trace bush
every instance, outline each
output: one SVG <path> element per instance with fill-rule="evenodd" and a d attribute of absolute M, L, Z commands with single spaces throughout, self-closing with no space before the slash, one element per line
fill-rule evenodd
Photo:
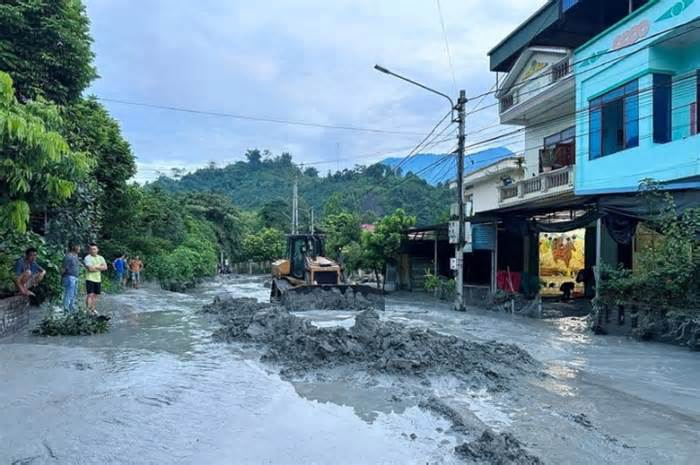
<path fill-rule="evenodd" d="M 88 315 L 85 311 L 81 310 L 76 312 L 59 314 L 49 311 L 40 323 L 38 327 L 32 332 L 36 335 L 45 336 L 73 336 L 88 335 L 106 333 L 109 329 L 109 320 L 103 317 L 96 317 Z"/>
<path fill-rule="evenodd" d="M 163 289 L 180 292 L 195 286 L 204 278 L 216 274 L 217 254 L 216 239 L 214 233 L 209 225 L 198 220 L 188 219 L 186 223 L 188 231 L 184 241 L 170 253 L 162 253 L 150 259 L 149 268 L 154 277 L 158 279 Z"/>
<path fill-rule="evenodd" d="M 456 291 L 456 279 L 433 275 L 430 270 L 426 270 L 424 288 L 428 292 L 434 293 L 440 300 L 449 300 L 455 297 Z"/>

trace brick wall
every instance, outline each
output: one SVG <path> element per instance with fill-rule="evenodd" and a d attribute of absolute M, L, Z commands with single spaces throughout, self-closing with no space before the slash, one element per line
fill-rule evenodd
<path fill-rule="evenodd" d="M 24 327 L 29 323 L 29 299 L 21 296 L 16 296 L 3 299 L 0 299 L 0 337 L 15 333 Z"/>

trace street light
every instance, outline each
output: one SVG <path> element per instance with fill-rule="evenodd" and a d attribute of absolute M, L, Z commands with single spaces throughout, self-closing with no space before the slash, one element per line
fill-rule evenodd
<path fill-rule="evenodd" d="M 455 256 L 457 260 L 457 268 L 456 291 L 455 306 L 457 310 L 464 310 L 464 301 L 463 297 L 464 287 L 464 241 L 465 237 L 464 230 L 465 225 L 463 184 L 464 174 L 465 132 L 465 121 L 466 117 L 465 108 L 467 100 L 464 90 L 460 90 L 457 104 L 455 105 L 452 99 L 447 95 L 443 93 L 406 77 L 393 72 L 377 64 L 373 67 L 382 73 L 393 76 L 435 94 L 441 96 L 449 101 L 452 114 L 452 121 L 459 124 L 457 159 L 457 201 L 459 208 L 458 240 L 455 250 Z M 455 109 L 458 115 L 455 121 L 454 114 Z"/>
<path fill-rule="evenodd" d="M 430 92 L 434 93 L 443 97 L 447 99 L 450 103 L 450 107 L 453 111 L 455 109 L 455 105 L 452 99 L 447 95 L 443 93 L 406 77 L 393 72 L 382 66 L 375 64 L 374 69 L 383 73 L 393 76 L 417 86 L 422 88 Z"/>

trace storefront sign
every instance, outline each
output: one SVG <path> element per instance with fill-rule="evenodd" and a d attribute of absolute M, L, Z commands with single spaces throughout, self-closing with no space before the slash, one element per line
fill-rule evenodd
<path fill-rule="evenodd" d="M 613 42 L 612 50 L 616 50 L 630 46 L 646 37 L 650 29 L 650 24 L 648 20 L 643 20 L 643 21 L 617 36 Z"/>

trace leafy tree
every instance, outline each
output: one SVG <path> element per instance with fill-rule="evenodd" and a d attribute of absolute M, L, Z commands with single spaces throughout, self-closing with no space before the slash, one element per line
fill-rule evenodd
<path fill-rule="evenodd" d="M 93 98 L 77 100 L 64 109 L 64 134 L 72 149 L 90 154 L 95 161 L 92 178 L 97 185 L 86 185 L 80 190 L 92 193 L 100 210 L 98 214 L 104 219 L 103 229 L 99 229 L 102 224 L 94 224 L 92 229 L 100 233 L 101 237 L 108 240 L 112 238 L 113 232 L 123 224 L 129 214 L 131 207 L 127 194 L 127 182 L 136 172 L 134 157 L 127 141 L 123 138 L 119 125 L 99 102 Z"/>
<path fill-rule="evenodd" d="M 317 178 L 319 174 L 318 170 L 316 168 L 312 167 L 309 167 L 304 170 L 304 175 L 308 177 L 315 178 Z"/>
<path fill-rule="evenodd" d="M 272 228 L 281 231 L 289 231 L 290 227 L 290 207 L 287 202 L 280 200 L 274 200 L 264 204 L 260 210 L 259 214 L 262 225 L 266 228 Z"/>
<path fill-rule="evenodd" d="M 243 256 L 242 238 L 250 221 L 249 217 L 243 217 L 240 210 L 227 198 L 219 194 L 207 193 L 191 193 L 184 196 L 181 201 L 185 208 L 192 216 L 208 222 L 215 234 L 217 243 L 228 258 L 238 262 Z"/>
<path fill-rule="evenodd" d="M 343 253 L 343 247 L 349 244 L 359 242 L 361 234 L 361 228 L 359 219 L 355 214 L 345 212 L 334 215 L 326 216 L 323 225 L 323 229 L 326 235 L 326 254 L 337 261 Z"/>
<path fill-rule="evenodd" d="M 7 71 L 14 78 L 18 98 L 23 102 L 41 96 L 60 104 L 65 104 L 78 98 L 81 94 L 97 76 L 96 71 L 92 64 L 94 55 L 91 49 L 92 40 L 89 34 L 89 21 L 82 2 L 78 0 L 5 0 L 0 5 L 0 69 Z"/>
<path fill-rule="evenodd" d="M 23 105 L 18 103 L 14 95 L 11 78 L 5 73 L 0 72 L 0 167 L 0 228 L 25 231 L 30 218 L 31 209 L 37 207 L 46 207 L 51 204 L 68 199 L 74 192 L 77 179 L 84 177 L 91 166 L 90 159 L 83 153 L 71 151 L 69 145 L 57 131 L 61 125 L 61 120 L 55 106 L 38 101 Z"/>
<path fill-rule="evenodd" d="M 362 234 L 362 245 L 366 252 L 366 261 L 370 268 L 374 269 L 376 277 L 385 270 L 387 264 L 396 264 L 401 246 L 401 241 L 403 236 L 402 232 L 415 225 L 415 217 L 407 215 L 403 209 L 397 209 L 394 214 L 382 218 L 376 225 L 374 232 Z"/>
<path fill-rule="evenodd" d="M 271 228 L 266 228 L 257 233 L 253 233 L 246 235 L 243 239 L 243 248 L 248 259 L 260 262 L 273 260 L 281 257 L 284 253 L 285 241 L 285 237 L 283 233 L 278 230 Z"/>

